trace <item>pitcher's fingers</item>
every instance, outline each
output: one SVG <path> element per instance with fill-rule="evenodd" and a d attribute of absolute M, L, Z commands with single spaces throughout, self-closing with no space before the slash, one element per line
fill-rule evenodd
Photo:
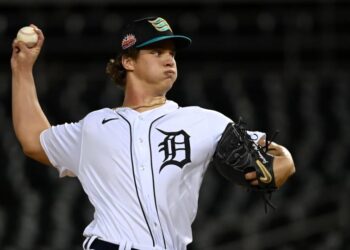
<path fill-rule="evenodd" d="M 38 35 L 38 42 L 36 46 L 42 47 L 43 43 L 45 39 L 43 33 L 36 25 L 32 24 L 30 26 L 34 28 L 35 31 Z"/>
<path fill-rule="evenodd" d="M 254 180 L 249 183 L 254 186 L 257 186 L 259 183 L 257 179 Z"/>
<path fill-rule="evenodd" d="M 257 179 L 257 175 L 255 171 L 251 172 L 249 172 L 245 174 L 245 179 L 249 181 L 252 181 Z"/>
<path fill-rule="evenodd" d="M 28 48 L 25 43 L 16 39 L 13 42 L 12 46 L 14 51 L 17 53 L 19 53 L 21 51 L 27 51 L 28 49 Z"/>
<path fill-rule="evenodd" d="M 35 24 L 31 24 L 29 25 L 35 29 L 39 29 L 38 26 L 35 25 Z"/>
<path fill-rule="evenodd" d="M 16 39 L 18 38 L 15 38 L 12 43 L 12 47 L 13 49 L 18 48 L 19 48 L 19 43 L 18 45 L 19 41 L 19 40 Z"/>
<path fill-rule="evenodd" d="M 19 48 L 17 44 L 17 40 L 15 38 L 12 43 L 12 54 L 17 53 L 19 52 Z"/>

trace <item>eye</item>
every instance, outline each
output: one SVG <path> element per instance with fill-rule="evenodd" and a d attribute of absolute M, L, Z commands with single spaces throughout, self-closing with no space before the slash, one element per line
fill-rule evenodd
<path fill-rule="evenodd" d="M 153 49 L 155 50 L 151 50 L 151 54 L 156 55 L 154 56 L 158 56 L 161 55 L 161 51 L 159 50 Z"/>

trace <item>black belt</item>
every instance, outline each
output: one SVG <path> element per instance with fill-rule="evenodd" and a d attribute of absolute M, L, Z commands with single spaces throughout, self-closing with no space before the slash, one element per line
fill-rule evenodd
<path fill-rule="evenodd" d="M 96 250 L 119 250 L 119 249 L 119 245 L 117 244 L 110 243 L 102 240 L 96 239 L 95 239 L 91 245 L 90 248 Z M 136 250 L 138 249 L 132 248 L 130 249 L 132 250 Z M 120 250 L 124 250 L 122 249 L 120 249 Z"/>

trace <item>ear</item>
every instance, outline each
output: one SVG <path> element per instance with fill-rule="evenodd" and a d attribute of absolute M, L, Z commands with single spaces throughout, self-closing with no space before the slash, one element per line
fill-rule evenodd
<path fill-rule="evenodd" d="M 122 56 L 122 60 L 121 61 L 123 66 L 126 70 L 130 71 L 134 70 L 134 63 L 135 63 L 134 59 L 130 58 L 132 57 Z"/>

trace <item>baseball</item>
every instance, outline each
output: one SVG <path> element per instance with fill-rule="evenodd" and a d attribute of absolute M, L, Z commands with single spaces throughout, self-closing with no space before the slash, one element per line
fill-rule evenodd
<path fill-rule="evenodd" d="M 16 39 L 25 43 L 29 48 L 35 46 L 38 41 L 38 36 L 33 27 L 29 26 L 25 26 L 27 27 L 23 27 L 18 31 Z"/>

